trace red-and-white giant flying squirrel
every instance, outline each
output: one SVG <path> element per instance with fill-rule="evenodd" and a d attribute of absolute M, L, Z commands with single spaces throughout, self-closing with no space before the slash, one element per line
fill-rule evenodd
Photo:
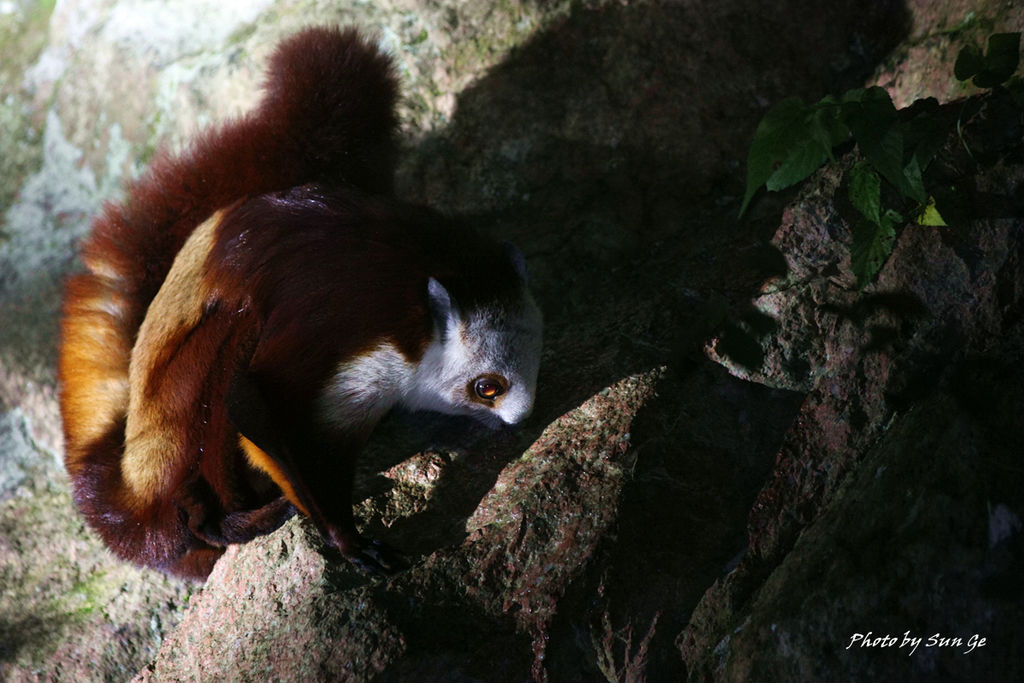
<path fill-rule="evenodd" d="M 252 112 L 202 133 L 182 153 L 159 152 L 145 176 L 129 185 L 125 201 L 107 206 L 81 247 L 85 270 L 68 279 L 58 373 L 67 458 L 76 505 L 109 547 L 122 558 L 187 577 L 205 578 L 228 544 L 245 542 L 275 529 L 297 510 L 309 517 L 330 544 L 365 569 L 390 570 L 398 565 L 394 555 L 356 532 L 351 496 L 354 459 L 381 417 L 395 406 L 477 416 L 491 422 L 517 423 L 532 409 L 540 356 L 542 318 L 527 288 L 520 252 L 448 217 L 391 199 L 397 83 L 390 60 L 354 30 L 311 27 L 280 43 L 270 61 L 263 99 Z"/>

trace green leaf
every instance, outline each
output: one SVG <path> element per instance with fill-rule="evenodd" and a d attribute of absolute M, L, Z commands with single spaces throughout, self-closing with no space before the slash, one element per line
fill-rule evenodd
<path fill-rule="evenodd" d="M 913 149 L 913 155 L 916 159 L 922 172 L 926 169 L 935 155 L 945 142 L 951 126 L 948 116 L 943 112 L 937 100 L 933 98 L 927 98 L 913 102 L 910 108 L 914 116 L 903 125 L 905 150 Z"/>
<path fill-rule="evenodd" d="M 776 171 L 783 163 L 792 150 L 805 136 L 803 131 L 807 108 L 798 98 L 789 98 L 780 102 L 768 112 L 758 125 L 748 153 L 746 191 L 740 210 L 742 216 L 754 194 Z"/>
<path fill-rule="evenodd" d="M 973 82 L 979 87 L 990 88 L 1001 84 L 1011 77 L 1016 70 L 1020 60 L 1020 42 L 1021 32 L 1001 33 L 990 36 L 982 70 L 976 75 Z"/>
<path fill-rule="evenodd" d="M 990 35 L 986 55 L 986 67 L 991 68 L 1001 67 L 1015 70 L 1019 63 L 1021 32 L 1008 32 Z"/>
<path fill-rule="evenodd" d="M 938 227 L 947 225 L 936 206 L 936 201 L 934 197 L 929 197 L 927 203 L 921 210 L 915 218 L 915 221 L 918 225 Z"/>
<path fill-rule="evenodd" d="M 841 121 L 839 102 L 831 96 L 827 96 L 817 103 L 804 109 L 803 116 L 799 121 L 794 120 L 794 126 L 798 126 L 789 140 L 791 145 L 784 159 L 766 181 L 767 190 L 774 191 L 783 189 L 804 180 L 822 165 L 828 159 L 834 160 L 832 148 L 850 137 L 849 128 Z"/>
<path fill-rule="evenodd" d="M 883 88 L 877 86 L 864 90 L 849 91 L 843 101 L 843 117 L 866 158 L 882 176 L 906 195 L 913 196 L 913 190 L 905 175 L 903 134 L 895 108 L 888 94 Z"/>
<path fill-rule="evenodd" d="M 841 104 L 844 104 L 852 102 L 861 102 L 868 93 L 868 89 L 864 88 L 856 88 L 847 91 L 843 96 L 841 100 Z"/>
<path fill-rule="evenodd" d="M 967 80 L 980 72 L 984 67 L 984 58 L 980 49 L 975 45 L 965 45 L 959 53 L 954 66 L 954 74 L 957 79 L 961 81 Z"/>
<path fill-rule="evenodd" d="M 989 38 L 985 54 L 977 46 L 971 45 L 965 46 L 958 55 L 954 70 L 955 76 L 962 81 L 973 77 L 973 84 L 981 88 L 992 88 L 1002 84 L 1014 74 L 1020 62 L 1020 32 L 992 34 Z"/>
<path fill-rule="evenodd" d="M 875 224 L 879 224 L 881 220 L 881 179 L 868 163 L 860 160 L 851 170 L 849 176 L 849 198 L 856 209 L 867 219 Z"/>
<path fill-rule="evenodd" d="M 912 198 L 920 203 L 926 202 L 927 198 L 927 194 L 924 187 L 921 169 L 916 156 L 911 156 L 910 160 L 904 168 L 902 178 L 902 185 L 898 186 L 903 194 L 908 197 Z"/>
<path fill-rule="evenodd" d="M 834 162 L 833 148 L 847 141 L 851 134 L 849 128 L 842 120 L 840 102 L 831 96 L 826 96 L 813 106 L 808 122 L 810 135 L 825 149 L 829 160 Z"/>
<path fill-rule="evenodd" d="M 895 226 L 903 220 L 896 212 L 890 210 L 883 213 L 881 222 L 877 224 L 867 220 L 860 221 L 854 229 L 851 250 L 851 268 L 857 279 L 858 287 L 862 288 L 872 281 L 891 253 L 896 237 Z"/>
<path fill-rule="evenodd" d="M 862 131 L 861 137 L 868 136 L 865 140 L 858 139 L 858 143 L 865 156 L 885 179 L 891 183 L 903 194 L 908 194 L 908 188 L 903 161 L 904 143 L 902 131 L 897 124 L 893 124 L 889 129 L 868 132 Z"/>
<path fill-rule="evenodd" d="M 807 178 L 824 163 L 828 155 L 828 150 L 823 147 L 818 140 L 810 137 L 795 142 L 782 162 L 766 181 L 766 186 L 769 191 L 777 191 L 795 184 Z"/>

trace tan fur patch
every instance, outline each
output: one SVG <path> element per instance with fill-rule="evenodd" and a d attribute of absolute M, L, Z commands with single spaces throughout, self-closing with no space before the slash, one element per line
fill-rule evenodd
<path fill-rule="evenodd" d="M 130 369 L 130 393 L 126 427 L 126 440 L 122 471 L 126 483 L 140 499 L 147 502 L 155 500 L 170 483 L 168 473 L 188 455 L 183 452 L 182 425 L 178 424 L 165 402 L 151 399 L 149 387 L 163 377 L 157 366 L 160 358 L 166 356 L 169 348 L 200 323 L 207 294 L 202 278 L 204 263 L 214 243 L 221 216 L 218 211 L 194 231 L 180 250 L 163 284 L 148 309 L 131 354 Z"/>
<path fill-rule="evenodd" d="M 76 299 L 65 321 L 63 332 L 64 342 L 60 365 L 63 386 L 62 409 L 68 430 L 68 453 L 71 458 L 77 457 L 81 449 L 104 435 L 127 409 L 128 399 L 128 369 L 122 359 L 128 358 L 127 344 L 118 331 L 120 310 L 111 310 L 116 304 L 108 296 L 98 294 L 87 298 Z M 78 463 L 68 461 L 72 466 Z"/>
<path fill-rule="evenodd" d="M 278 486 L 289 501 L 304 514 L 308 516 L 308 511 L 299 500 L 290 482 L 275 461 L 246 437 L 239 435 L 239 444 L 251 465 L 267 474 Z"/>

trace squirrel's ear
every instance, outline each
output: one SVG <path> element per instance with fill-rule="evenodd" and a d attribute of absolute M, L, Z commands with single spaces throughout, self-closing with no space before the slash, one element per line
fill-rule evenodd
<path fill-rule="evenodd" d="M 506 255 L 509 259 L 524 284 L 528 282 L 528 278 L 527 265 L 524 257 L 520 250 L 511 242 L 505 241 L 502 246 Z"/>
<path fill-rule="evenodd" d="M 428 292 L 429 306 L 435 321 L 442 333 L 447 329 L 449 321 L 455 316 L 454 309 L 451 297 L 446 289 L 439 281 L 432 277 L 428 278 Z"/>

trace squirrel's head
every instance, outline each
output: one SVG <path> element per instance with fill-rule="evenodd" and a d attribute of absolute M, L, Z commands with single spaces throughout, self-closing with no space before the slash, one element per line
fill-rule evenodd
<path fill-rule="evenodd" d="M 437 279 L 428 280 L 428 296 L 435 327 L 435 337 L 425 353 L 416 378 L 414 394 L 409 402 L 411 407 L 453 414 L 471 415 L 488 424 L 515 424 L 526 418 L 533 409 L 541 353 L 542 321 L 540 312 L 526 286 L 525 267 L 518 252 L 509 245 L 508 254 L 518 276 L 516 283 L 499 300 L 462 306 Z"/>

